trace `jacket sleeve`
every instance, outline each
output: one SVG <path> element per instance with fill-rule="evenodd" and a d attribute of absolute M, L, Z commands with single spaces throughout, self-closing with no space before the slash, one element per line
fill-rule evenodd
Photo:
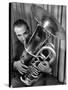
<path fill-rule="evenodd" d="M 12 56 L 9 62 L 10 62 L 9 68 L 11 68 L 9 70 L 11 71 L 9 71 L 11 74 L 12 75 L 16 74 L 14 73 L 18 71 L 14 68 L 14 62 L 20 60 L 20 57 L 23 51 L 23 45 L 19 43 L 17 43 L 17 47 L 15 56 L 13 58 Z"/>

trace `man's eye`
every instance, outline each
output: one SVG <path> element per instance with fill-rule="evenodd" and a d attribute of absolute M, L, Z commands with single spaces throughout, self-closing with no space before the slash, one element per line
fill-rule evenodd
<path fill-rule="evenodd" d="M 17 36 L 21 36 L 19 33 Z"/>
<path fill-rule="evenodd" d="M 24 32 L 24 34 L 28 34 L 28 32 Z"/>

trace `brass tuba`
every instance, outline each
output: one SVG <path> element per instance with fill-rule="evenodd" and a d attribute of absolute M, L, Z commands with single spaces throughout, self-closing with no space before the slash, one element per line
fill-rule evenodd
<path fill-rule="evenodd" d="M 54 31 L 53 30 L 55 29 L 54 26 L 52 26 L 53 23 L 49 20 L 51 19 L 46 19 L 42 24 L 42 22 L 38 24 L 35 31 L 32 35 L 28 43 L 28 44 L 27 46 L 25 42 L 24 44 L 26 53 L 28 53 L 31 57 L 32 55 L 32 58 L 28 67 L 27 73 L 26 74 L 22 74 L 20 78 L 21 81 L 27 85 L 32 85 L 32 83 L 36 82 L 41 76 L 43 72 L 42 73 L 42 69 L 40 66 L 44 67 L 44 72 L 50 73 L 51 75 L 51 70 L 50 65 L 54 62 L 56 55 L 55 49 L 54 45 L 50 42 L 49 41 L 50 37 L 52 36 L 56 37 L 53 33 Z M 50 31 L 51 29 L 52 31 L 52 32 Z M 41 70 L 39 69 L 41 68 Z"/>

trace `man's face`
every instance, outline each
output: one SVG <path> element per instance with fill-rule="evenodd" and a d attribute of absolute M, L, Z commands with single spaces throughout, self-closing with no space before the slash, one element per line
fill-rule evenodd
<path fill-rule="evenodd" d="M 28 37 L 28 32 L 25 25 L 21 25 L 23 26 L 15 26 L 14 30 L 18 39 L 22 42 Z"/>

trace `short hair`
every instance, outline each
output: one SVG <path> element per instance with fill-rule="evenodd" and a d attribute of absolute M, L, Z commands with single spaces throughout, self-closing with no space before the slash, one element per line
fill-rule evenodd
<path fill-rule="evenodd" d="M 15 21 L 13 25 L 13 28 L 17 26 L 19 26 L 19 27 L 23 25 L 25 25 L 28 31 L 30 30 L 28 25 L 26 21 L 22 19 L 19 19 Z"/>

